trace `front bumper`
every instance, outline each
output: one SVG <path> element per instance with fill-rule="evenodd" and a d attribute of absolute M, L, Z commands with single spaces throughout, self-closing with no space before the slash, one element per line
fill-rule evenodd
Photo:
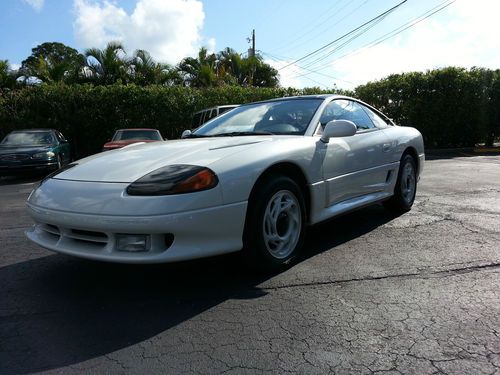
<path fill-rule="evenodd" d="M 35 222 L 32 228 L 25 232 L 29 239 L 42 247 L 61 253 L 96 260 L 124 263 L 157 263 L 172 262 L 211 256 L 241 250 L 247 202 L 240 202 L 231 204 L 172 214 L 148 216 L 122 216 L 86 214 L 47 209 L 28 203 L 28 209 Z M 149 236 L 150 247 L 148 251 L 140 252 L 127 252 L 116 250 L 116 234 L 144 234 Z"/>
<path fill-rule="evenodd" d="M 58 168 L 58 164 L 56 160 L 52 161 L 43 160 L 39 161 L 30 160 L 29 162 L 0 162 L 0 175 L 23 172 L 48 171 L 56 170 Z"/>

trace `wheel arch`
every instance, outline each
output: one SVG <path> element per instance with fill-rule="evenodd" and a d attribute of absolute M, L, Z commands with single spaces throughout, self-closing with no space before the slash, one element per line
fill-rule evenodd
<path fill-rule="evenodd" d="M 278 162 L 265 169 L 258 177 L 251 190 L 248 201 L 251 202 L 261 184 L 273 175 L 278 175 L 285 176 L 295 181 L 301 190 L 306 208 L 306 222 L 309 222 L 311 206 L 311 193 L 306 175 L 300 166 L 292 162 Z"/>
<path fill-rule="evenodd" d="M 420 164 L 419 156 L 415 148 L 411 146 L 408 146 L 403 153 L 401 157 L 401 161 L 403 159 L 405 155 L 411 155 L 414 160 L 416 168 L 416 172 L 419 173 L 420 169 L 420 167 L 419 162 Z"/>

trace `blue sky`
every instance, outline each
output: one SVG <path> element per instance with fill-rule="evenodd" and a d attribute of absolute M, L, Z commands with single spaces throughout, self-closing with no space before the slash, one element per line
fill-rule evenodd
<path fill-rule="evenodd" d="M 218 51 L 229 46 L 241 53 L 245 53 L 249 46 L 246 38 L 250 36 L 252 29 L 256 30 L 257 49 L 269 63 L 279 69 L 282 85 L 300 87 L 311 86 L 352 88 L 358 84 L 381 78 L 391 73 L 416 70 L 425 70 L 450 65 L 470 67 L 477 66 L 500 69 L 500 29 L 497 18 L 500 13 L 500 1 L 493 0 L 409 0 L 379 23 L 342 46 L 346 39 L 307 59 L 294 63 L 298 59 L 332 41 L 400 2 L 395 0 L 255 0 L 251 2 L 219 0 L 124 0 L 2 0 L 2 11 L 0 15 L 0 59 L 8 59 L 15 69 L 31 52 L 31 48 L 45 41 L 59 41 L 82 51 L 90 47 L 103 47 L 109 40 L 121 40 L 130 53 L 137 48 L 147 49 L 157 60 L 174 64 L 187 55 L 194 55 L 200 46 L 207 46 L 209 50 Z M 405 31 L 370 48 L 370 43 L 404 25 L 411 26 Z M 413 25 L 425 12 L 451 4 L 429 18 Z"/>

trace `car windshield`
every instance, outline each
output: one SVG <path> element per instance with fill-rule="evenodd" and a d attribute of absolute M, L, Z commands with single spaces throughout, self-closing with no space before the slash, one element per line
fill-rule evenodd
<path fill-rule="evenodd" d="M 16 132 L 9 134 L 2 140 L 1 145 L 10 146 L 39 146 L 50 145 L 54 143 L 54 139 L 51 132 Z"/>
<path fill-rule="evenodd" d="M 323 100 L 319 98 L 310 98 L 308 99 L 302 99 L 284 100 L 251 104 L 238 107 L 208 122 L 193 133 L 193 137 L 236 135 L 269 134 L 300 135 L 304 134 L 314 114 Z"/>
<path fill-rule="evenodd" d="M 119 130 L 114 134 L 112 141 L 136 140 L 162 140 L 160 135 L 158 131 L 154 130 Z"/>

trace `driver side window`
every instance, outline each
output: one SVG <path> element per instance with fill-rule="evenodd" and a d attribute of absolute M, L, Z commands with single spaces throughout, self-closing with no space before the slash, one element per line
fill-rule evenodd
<path fill-rule="evenodd" d="M 333 100 L 325 109 L 320 119 L 321 127 L 322 129 L 329 122 L 333 120 L 348 120 L 353 122 L 357 126 L 358 130 L 363 130 L 375 128 L 375 126 L 361 106 L 362 105 L 350 100 L 341 99 L 337 100 Z"/>

